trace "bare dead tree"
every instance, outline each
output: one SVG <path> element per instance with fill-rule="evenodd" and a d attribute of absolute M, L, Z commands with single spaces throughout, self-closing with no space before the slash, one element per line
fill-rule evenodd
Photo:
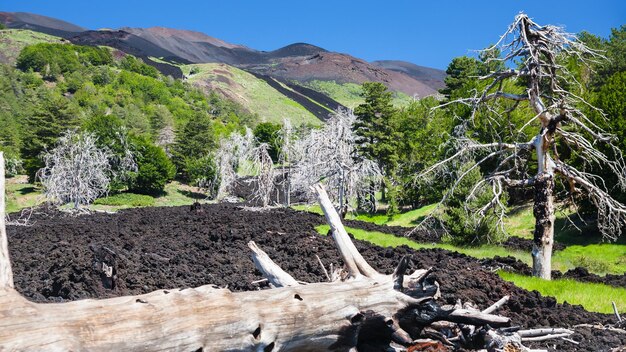
<path fill-rule="evenodd" d="M 260 201 L 263 207 L 266 207 L 270 205 L 271 194 L 273 193 L 274 188 L 274 180 L 275 176 L 274 169 L 274 165 L 268 151 L 270 147 L 267 143 L 262 143 L 251 150 L 251 165 L 256 176 L 254 180 L 254 190 L 252 199 L 256 201 Z"/>
<path fill-rule="evenodd" d="M 53 202 L 59 204 L 73 203 L 75 210 L 91 203 L 100 196 L 107 193 L 111 177 L 111 166 L 109 162 L 113 156 L 109 149 L 99 148 L 96 143 L 96 137 L 89 133 L 79 133 L 72 131 L 68 131 L 60 137 L 55 148 L 43 156 L 46 166 L 39 171 L 38 176 L 44 187 L 44 192 L 47 198 Z"/>
<path fill-rule="evenodd" d="M 254 146 L 254 135 L 250 129 L 246 127 L 246 131 L 244 135 L 234 132 L 227 138 L 221 140 L 218 149 L 215 153 L 215 157 L 216 165 L 218 170 L 216 178 L 214 182 L 219 184 L 217 188 L 217 199 L 224 199 L 232 192 L 232 188 L 238 177 L 237 173 L 240 166 L 247 170 L 250 166 L 247 160 L 251 160 L 251 153 Z"/>
<path fill-rule="evenodd" d="M 280 149 L 278 158 L 282 168 L 282 179 L 281 179 L 285 203 L 286 207 L 290 206 L 291 197 L 291 181 L 292 175 L 291 171 L 292 165 L 292 158 L 296 152 L 294 140 L 295 135 L 290 120 L 285 118 L 283 121 L 283 125 L 278 136 L 278 144 L 280 145 Z"/>
<path fill-rule="evenodd" d="M 123 127 L 116 131 L 116 139 L 113 143 L 118 144 L 119 150 L 122 152 L 110 154 L 109 163 L 111 167 L 111 182 L 119 182 L 123 183 L 129 180 L 132 172 L 136 172 L 138 167 L 128 137 L 127 129 Z"/>
<path fill-rule="evenodd" d="M 502 221 L 505 209 L 500 197 L 507 188 L 533 187 L 535 225 L 533 251 L 533 275 L 550 279 L 555 217 L 554 191 L 556 176 L 564 179 L 572 194 L 584 194 L 597 208 L 597 226 L 605 238 L 614 241 L 621 233 L 626 221 L 626 207 L 611 197 L 610 188 L 593 170 L 606 169 L 617 179 L 614 186 L 622 190 L 626 188 L 626 165 L 620 151 L 614 144 L 615 137 L 603 130 L 586 115 L 583 109 L 595 109 L 570 87 L 578 85 L 575 77 L 562 62 L 569 57 L 584 65 L 603 58 L 599 53 L 587 47 L 573 35 L 556 26 L 542 26 L 534 22 L 526 14 L 519 14 L 497 43 L 484 51 L 488 63 L 492 61 L 505 63 L 480 79 L 485 82 L 485 89 L 475 91 L 472 97 L 455 100 L 441 105 L 463 104 L 471 108 L 471 115 L 457 129 L 454 154 L 424 170 L 418 177 L 432 176 L 444 172 L 461 160 L 470 159 L 476 160 L 475 165 L 458 176 L 445 200 L 463 178 L 474 168 L 492 166 L 489 173 L 474 186 L 467 200 L 472 200 L 480 189 L 490 189 L 493 197 L 473 214 L 481 218 L 490 210 L 496 211 Z M 467 131 L 472 124 L 480 124 L 491 130 L 494 142 L 482 143 L 474 139 Z M 578 153 L 581 157 L 579 169 L 558 155 L 557 145 L 564 145 Z M 525 112 L 529 115 L 521 128 L 512 128 L 509 118 L 512 111 Z M 521 82 L 525 83 L 525 89 L 515 86 Z M 506 68 L 517 65 L 516 69 Z"/>
<path fill-rule="evenodd" d="M 294 142 L 294 147 L 292 151 L 293 173 L 292 184 L 294 190 L 309 192 L 309 187 L 320 181 L 327 185 L 331 198 L 337 202 L 342 211 L 349 207 L 349 200 L 368 193 L 372 183 L 378 184 L 382 174 L 375 162 L 364 158 L 356 158 L 356 145 L 352 127 L 355 120 L 354 114 L 349 110 L 338 110 L 329 120 L 323 128 L 311 130 L 309 134 Z"/>
<path fill-rule="evenodd" d="M 174 144 L 176 136 L 176 133 L 172 124 L 166 124 L 159 132 L 155 144 L 164 148 L 165 151 L 168 156 L 171 156 L 170 146 Z"/>

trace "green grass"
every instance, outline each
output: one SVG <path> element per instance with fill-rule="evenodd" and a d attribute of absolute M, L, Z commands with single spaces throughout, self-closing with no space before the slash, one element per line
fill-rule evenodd
<path fill-rule="evenodd" d="M 553 256 L 553 269 L 564 271 L 580 266 L 585 267 L 591 272 L 601 275 L 608 274 L 622 274 L 626 272 L 626 245 L 621 244 L 617 244 L 601 243 L 603 244 L 579 245 L 569 246 L 562 251 L 555 252 Z"/>
<path fill-rule="evenodd" d="M 189 77 L 187 81 L 201 88 L 217 91 L 226 97 L 239 103 L 249 111 L 259 115 L 261 121 L 280 123 L 287 117 L 295 125 L 309 124 L 320 125 L 321 121 L 295 101 L 288 98 L 273 88 L 266 82 L 243 70 L 225 64 L 215 63 L 184 65 L 180 67 L 184 74 Z M 192 75 L 190 73 L 193 68 L 199 71 Z"/>
<path fill-rule="evenodd" d="M 18 178 L 8 178 L 6 184 L 6 213 L 12 213 L 17 212 L 23 209 L 35 206 L 43 202 L 44 199 L 40 189 L 34 185 L 26 182 L 24 177 Z"/>
<path fill-rule="evenodd" d="M 570 210 L 557 212 L 557 219 L 555 225 L 555 241 L 569 246 L 562 251 L 554 252 L 552 264 L 553 269 L 565 272 L 576 267 L 583 267 L 598 275 L 611 274 L 623 274 L 626 270 L 626 245 L 623 238 L 616 243 L 602 243 L 601 237 L 591 228 L 576 224 L 583 228 L 582 232 L 572 227 L 568 227 L 567 216 L 571 217 L 573 221 L 577 220 Z M 508 235 L 532 239 L 532 234 L 535 222 L 531 204 L 514 208 L 509 213 L 505 225 Z"/>
<path fill-rule="evenodd" d="M 174 206 L 189 205 L 197 201 L 202 202 L 206 202 L 206 196 L 201 191 L 194 187 L 174 181 L 169 183 L 165 187 L 165 192 L 157 197 L 153 197 L 148 195 L 135 194 L 130 192 L 125 192 L 98 199 L 89 208 L 94 210 L 113 211 L 134 207 L 157 206 Z M 7 179 L 6 188 L 7 196 L 6 201 L 6 209 L 7 213 L 12 213 L 41 204 L 45 199 L 39 187 L 26 182 L 26 176 L 20 176 Z"/>
<path fill-rule="evenodd" d="M 565 250 L 555 252 L 552 262 L 553 269 L 564 272 L 579 266 L 586 267 L 590 272 L 600 275 L 609 274 L 621 274 L 626 272 L 626 246 L 619 244 L 596 244 L 584 246 L 569 246 Z M 465 247 L 444 243 L 419 243 L 404 237 L 398 237 L 390 234 L 347 227 L 347 231 L 354 235 L 358 239 L 363 240 L 382 247 L 396 247 L 402 245 L 406 245 L 414 249 L 431 248 L 440 248 L 465 254 L 477 258 L 491 258 L 495 256 L 512 256 L 531 266 L 532 262 L 530 252 L 512 250 L 501 246 L 488 244 L 474 247 Z M 316 228 L 318 232 L 325 235 L 328 231 L 328 225 L 321 225 Z"/>
<path fill-rule="evenodd" d="M 0 62 L 6 63 L 10 65 L 14 65 L 19 54 L 24 47 L 30 45 L 43 42 L 50 43 L 60 43 L 64 42 L 61 38 L 41 33 L 23 29 L 5 29 L 0 31 Z"/>
<path fill-rule="evenodd" d="M 430 214 L 435 208 L 437 204 L 431 204 L 420 208 L 399 214 L 390 217 L 384 214 L 370 214 L 364 213 L 360 214 L 356 213 L 348 213 L 345 217 L 349 220 L 359 220 L 374 223 L 379 225 L 400 226 L 409 228 L 414 226 L 426 216 Z M 324 215 L 319 205 L 295 205 L 291 208 L 301 211 L 306 211 L 321 215 Z"/>
<path fill-rule="evenodd" d="M 535 222 L 534 215 L 533 216 L 532 206 L 528 205 L 518 206 L 510 210 L 506 219 L 505 220 L 505 226 L 507 231 L 509 235 L 519 237 L 532 239 Z"/>
<path fill-rule="evenodd" d="M 155 206 L 180 206 L 193 204 L 195 202 L 206 202 L 207 197 L 196 188 L 174 181 L 167 184 L 165 188 L 165 193 L 155 199 Z"/>
<path fill-rule="evenodd" d="M 609 314 L 613 312 L 611 305 L 612 300 L 617 304 L 618 311 L 622 312 L 626 311 L 626 288 L 617 288 L 602 284 L 590 283 L 585 283 L 567 279 L 561 279 L 548 281 L 533 277 L 529 277 L 517 274 L 501 271 L 497 274 L 505 280 L 512 282 L 517 286 L 529 290 L 535 290 L 541 293 L 542 295 L 555 297 L 559 303 L 567 302 L 571 304 L 582 305 L 586 310 L 596 312 L 605 313 Z"/>
<path fill-rule="evenodd" d="M 528 253 L 506 249 L 502 247 L 493 245 L 485 245 L 474 247 L 462 247 L 444 243 L 419 243 L 405 237 L 400 237 L 390 234 L 347 227 L 345 229 L 357 239 L 362 240 L 381 247 L 389 247 L 393 248 L 404 245 L 414 249 L 427 249 L 440 248 L 465 254 L 479 259 L 486 258 L 491 258 L 497 255 L 502 256 L 510 255 L 526 262 L 530 260 L 530 254 Z M 316 231 L 322 235 L 326 235 L 330 228 L 328 225 L 321 225 L 316 227 Z"/>
<path fill-rule="evenodd" d="M 158 206 L 178 206 L 189 205 L 195 202 L 206 202 L 206 196 L 198 191 L 196 188 L 174 181 L 167 184 L 163 194 L 156 197 L 126 192 L 121 193 L 108 197 L 97 199 L 90 207 L 89 209 L 105 211 L 115 211 L 135 207 Z"/>
<path fill-rule="evenodd" d="M 92 204 L 97 205 L 101 205 L 121 207 L 139 207 L 154 206 L 155 202 L 154 198 L 150 196 L 125 192 L 117 194 L 103 198 L 98 199 Z"/>
<path fill-rule="evenodd" d="M 364 99 L 361 95 L 362 92 L 361 85 L 354 83 L 338 83 L 335 81 L 330 81 L 312 80 L 305 84 L 307 87 L 320 92 L 330 97 L 345 106 L 353 109 L 357 106 L 364 103 Z M 393 101 L 394 106 L 399 107 L 407 106 L 413 99 L 409 96 L 400 92 L 394 92 Z"/>

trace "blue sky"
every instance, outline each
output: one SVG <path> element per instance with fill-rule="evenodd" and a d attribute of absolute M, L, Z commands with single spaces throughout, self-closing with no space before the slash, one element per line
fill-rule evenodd
<path fill-rule="evenodd" d="M 154 0 L 150 1 L 124 0 L 88 1 L 80 0 L 1 0 L 0 11 L 19 11 L 30 12 L 62 19 L 90 29 L 104 28 L 161 26 L 200 31 L 229 42 L 245 45 L 260 50 L 271 50 L 296 42 L 305 42 L 317 45 L 332 51 L 344 52 L 369 61 L 384 59 L 403 60 L 426 66 L 445 69 L 453 57 L 469 54 L 496 41 L 519 11 L 524 11 L 541 24 L 556 24 L 565 26 L 568 31 L 576 33 L 583 30 L 608 38 L 611 29 L 626 24 L 626 0 L 516 1 L 509 0 L 491 1 L 484 0 L 460 1 L 433 0 L 429 1 L 340 1 L 313 0 L 269 1 Z"/>

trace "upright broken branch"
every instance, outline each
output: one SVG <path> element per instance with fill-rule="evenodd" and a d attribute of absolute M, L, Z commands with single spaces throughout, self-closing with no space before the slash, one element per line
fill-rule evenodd
<path fill-rule="evenodd" d="M 0 291 L 14 288 L 13 277 L 11 265 L 8 248 L 8 242 L 6 230 L 6 207 L 5 200 L 6 196 L 5 187 L 5 166 L 4 153 L 0 151 Z"/>

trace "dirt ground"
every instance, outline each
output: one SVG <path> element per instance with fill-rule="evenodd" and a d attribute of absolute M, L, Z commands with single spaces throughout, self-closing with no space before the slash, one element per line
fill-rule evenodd
<path fill-rule="evenodd" d="M 157 289 L 200 286 L 210 283 L 236 291 L 264 289 L 263 284 L 251 283 L 262 278 L 249 257 L 248 241 L 253 240 L 284 269 L 298 280 L 313 282 L 325 281 L 325 277 L 315 255 L 327 266 L 342 264 L 331 239 L 317 234 L 314 227 L 324 222 L 322 216 L 285 209 L 254 211 L 232 204 L 130 209 L 114 214 L 102 213 L 76 217 L 53 212 L 46 212 L 33 215 L 30 226 L 8 226 L 9 246 L 17 289 L 29 299 L 39 302 L 54 302 L 87 298 L 101 298 L 146 293 Z M 502 280 L 476 260 L 461 254 L 440 250 L 413 250 L 406 247 L 384 249 L 355 240 L 357 247 L 372 266 L 382 272 L 391 273 L 403 255 L 412 255 L 412 268 L 435 267 L 434 276 L 441 286 L 442 300 L 452 305 L 457 299 L 473 302 L 483 309 L 507 294 L 512 298 L 498 313 L 511 317 L 514 325 L 529 327 L 551 326 L 568 327 L 584 323 L 614 323 L 612 316 L 584 311 L 583 307 L 557 303 L 553 298 L 543 297 L 537 292 L 528 292 Z M 535 345 L 555 351 L 608 351 L 612 348 L 626 345 L 626 335 L 588 328 L 576 328 L 577 333 L 572 337 L 579 345 L 561 340 Z M 102 275 L 102 262 L 113 268 L 114 280 Z"/>

